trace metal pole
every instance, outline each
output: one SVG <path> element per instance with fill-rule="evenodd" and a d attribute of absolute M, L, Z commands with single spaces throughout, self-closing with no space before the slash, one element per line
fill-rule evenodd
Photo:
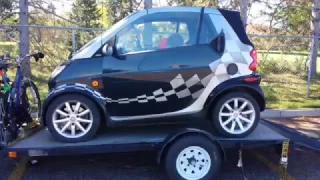
<path fill-rule="evenodd" d="M 77 47 L 76 46 L 76 40 L 75 33 L 75 29 L 72 29 L 72 50 L 74 54 L 75 52 Z"/>
<path fill-rule="evenodd" d="M 19 25 L 23 25 L 25 27 L 19 27 L 20 37 L 19 35 L 20 44 L 19 42 L 20 54 L 19 52 L 20 57 L 24 57 L 25 55 L 29 53 L 29 48 L 30 44 L 29 40 L 29 36 L 28 17 L 28 0 L 19 0 L 19 11 L 20 9 L 19 16 L 19 21 L 20 19 Z M 27 60 L 23 61 L 21 65 L 22 72 L 23 76 L 28 77 L 30 77 L 31 76 L 30 61 L 28 58 Z"/>
<path fill-rule="evenodd" d="M 307 90 L 306 97 L 308 98 L 310 95 L 310 91 L 311 77 L 311 71 L 312 61 L 310 60 L 311 58 L 309 58 L 309 61 L 308 71 L 307 86 Z M 309 57 L 312 55 L 310 54 L 309 54 Z"/>

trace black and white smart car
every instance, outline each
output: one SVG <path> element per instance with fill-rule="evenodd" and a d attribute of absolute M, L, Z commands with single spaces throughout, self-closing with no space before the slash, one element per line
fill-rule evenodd
<path fill-rule="evenodd" d="M 242 137 L 247 135 L 256 127 L 260 117 L 260 111 L 265 110 L 265 102 L 263 93 L 260 87 L 260 76 L 255 72 L 257 67 L 257 52 L 247 36 L 241 20 L 239 12 L 230 11 L 212 8 L 192 7 L 165 7 L 138 11 L 123 19 L 106 31 L 86 44 L 55 69 L 51 76 L 48 84 L 50 91 L 43 105 L 42 111 L 42 124 L 48 128 L 55 139 L 66 142 L 77 142 L 91 140 L 101 126 L 115 126 L 121 124 L 140 124 L 174 123 L 177 117 L 195 115 L 199 113 L 205 113 L 208 120 L 212 121 L 215 128 L 220 135 L 228 137 Z"/>

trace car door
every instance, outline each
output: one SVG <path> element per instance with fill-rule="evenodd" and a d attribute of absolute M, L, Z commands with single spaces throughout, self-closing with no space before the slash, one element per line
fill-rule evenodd
<path fill-rule="evenodd" d="M 217 53 L 212 44 L 212 40 L 218 35 L 209 17 L 204 15 L 202 18 L 201 27 L 190 19 L 197 17 L 195 14 L 189 13 L 180 13 L 180 16 L 175 14 L 179 23 L 185 26 L 184 31 L 179 32 L 183 37 L 183 33 L 189 34 L 184 39 L 184 45 L 179 47 L 168 47 L 155 51 L 150 52 L 145 55 L 145 59 L 140 65 L 139 69 L 146 78 L 148 77 L 148 81 L 153 82 L 149 84 L 149 91 L 153 89 L 152 93 L 149 93 L 150 96 L 155 95 L 155 100 L 149 101 L 145 108 L 149 108 L 149 112 L 153 114 L 175 113 L 180 114 L 180 112 L 185 113 L 191 113 L 194 108 L 189 108 L 200 96 L 213 76 L 213 73 L 209 65 L 217 60 L 221 57 L 221 53 Z M 169 19 L 173 19 L 168 14 Z M 167 15 L 162 15 L 160 16 L 164 17 Z M 168 44 L 170 36 L 167 41 Z"/>
<path fill-rule="evenodd" d="M 134 22 L 116 35 L 114 46 L 116 50 L 116 56 L 105 59 L 103 65 L 105 77 L 104 80 L 106 94 L 109 102 L 107 108 L 113 119 L 124 119 L 136 116 L 145 117 L 155 117 L 166 113 L 178 111 L 191 105 L 200 95 L 206 86 L 212 75 L 209 64 L 219 58 L 219 54 L 215 53 L 214 49 L 208 45 L 208 42 L 200 44 L 202 40 L 198 29 L 204 25 L 200 22 L 201 8 L 193 8 L 197 10 L 192 12 L 179 11 L 159 12 L 156 10 L 149 10 L 147 15 Z M 128 32 L 133 32 L 129 36 Z"/>

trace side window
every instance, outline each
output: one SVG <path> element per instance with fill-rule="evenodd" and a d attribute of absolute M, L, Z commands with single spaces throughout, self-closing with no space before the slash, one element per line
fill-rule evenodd
<path fill-rule="evenodd" d="M 116 48 L 119 54 L 124 54 L 134 52 L 172 48 L 186 46 L 190 45 L 194 45 L 196 41 L 197 29 L 195 25 L 199 23 L 200 13 L 170 12 L 165 13 L 156 13 L 147 15 L 137 20 L 129 25 L 125 28 L 120 31 L 116 36 Z"/>
<path fill-rule="evenodd" d="M 212 21 L 211 20 L 208 14 L 204 14 L 203 19 L 202 25 L 201 26 L 200 39 L 199 43 L 202 44 L 206 44 L 208 43 L 214 38 L 218 35 Z"/>

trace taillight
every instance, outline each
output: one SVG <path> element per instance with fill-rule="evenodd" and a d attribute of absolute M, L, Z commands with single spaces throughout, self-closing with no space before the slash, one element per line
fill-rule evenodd
<path fill-rule="evenodd" d="M 257 53 L 256 49 L 253 49 L 250 53 L 250 55 L 253 59 L 252 63 L 249 65 L 249 69 L 253 71 L 256 71 L 258 62 L 257 61 Z"/>

